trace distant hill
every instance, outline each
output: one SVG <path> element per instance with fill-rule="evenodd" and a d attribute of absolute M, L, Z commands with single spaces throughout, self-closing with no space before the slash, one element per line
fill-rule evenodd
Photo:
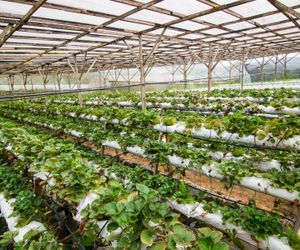
<path fill-rule="evenodd" d="M 280 63 L 278 63 L 277 70 L 277 79 L 288 78 L 293 78 L 300 77 L 300 57 L 296 57 L 287 63 L 286 74 L 284 72 L 284 66 Z M 251 80 L 251 82 L 260 81 L 261 79 L 260 69 L 260 65 L 256 62 L 252 62 L 251 64 L 246 65 L 246 70 L 250 76 Z M 274 80 L 275 78 L 274 72 L 275 66 L 273 62 L 266 64 L 264 70 L 264 80 L 268 81 L 270 80 Z"/>

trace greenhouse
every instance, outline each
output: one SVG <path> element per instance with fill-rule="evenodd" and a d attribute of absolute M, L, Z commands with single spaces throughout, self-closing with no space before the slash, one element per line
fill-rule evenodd
<path fill-rule="evenodd" d="M 65 0 L 0 0 L 0 250 L 102 250 L 106 249 L 145 250 L 300 250 L 300 0 Z"/>

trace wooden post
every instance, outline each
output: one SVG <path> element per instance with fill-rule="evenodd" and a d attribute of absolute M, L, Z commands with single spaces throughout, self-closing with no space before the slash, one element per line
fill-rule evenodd
<path fill-rule="evenodd" d="M 275 58 L 274 71 L 274 80 L 277 80 L 277 76 L 278 64 L 278 53 Z"/>
<path fill-rule="evenodd" d="M 32 78 L 32 76 L 30 80 L 31 84 L 32 92 L 34 92 L 33 82 Z"/>
<path fill-rule="evenodd" d="M 260 72 L 261 76 L 261 81 L 264 81 L 264 71 L 265 61 L 265 57 L 263 57 L 262 60 L 261 68 Z"/>
<path fill-rule="evenodd" d="M 230 59 L 229 64 L 229 85 L 231 83 L 232 79 L 232 62 Z"/>
<path fill-rule="evenodd" d="M 75 62 L 74 70 L 73 72 L 75 73 L 77 89 L 80 89 L 81 87 L 81 81 L 83 73 L 83 69 L 80 73 L 79 71 L 77 59 L 76 54 L 74 57 L 74 64 Z M 78 101 L 80 106 L 82 106 L 82 96 L 80 92 L 79 91 L 77 95 Z M 85 57 L 86 59 L 86 55 L 85 53 Z M 85 65 L 81 66 L 84 67 L 84 66 Z"/>
<path fill-rule="evenodd" d="M 141 96 L 142 110 L 146 110 L 146 96 L 145 75 L 144 63 L 143 52 L 142 41 L 142 37 L 143 36 L 139 35 L 139 66 L 140 74 L 141 92 Z"/>
<path fill-rule="evenodd" d="M 211 91 L 212 85 L 212 76 L 213 60 L 213 52 L 211 44 L 209 47 L 209 54 L 208 69 L 208 91 Z"/>
<path fill-rule="evenodd" d="M 129 92 L 130 90 L 131 80 L 130 75 L 130 71 L 128 67 L 127 69 L 127 82 L 129 86 L 128 89 Z"/>
<path fill-rule="evenodd" d="M 183 75 L 184 85 L 184 89 L 188 88 L 187 87 L 187 64 L 185 60 L 184 59 L 183 70 Z"/>
<path fill-rule="evenodd" d="M 27 90 L 27 88 L 28 76 L 26 72 L 24 72 L 21 74 L 24 88 L 25 93 Z"/>
<path fill-rule="evenodd" d="M 102 88 L 102 73 L 100 68 L 98 66 L 97 70 L 98 68 L 98 75 L 99 87 Z"/>
<path fill-rule="evenodd" d="M 287 53 L 284 57 L 284 77 L 288 76 L 287 75 Z"/>
<path fill-rule="evenodd" d="M 171 74 L 172 78 L 172 81 L 174 84 L 175 80 L 175 74 L 180 67 L 180 64 L 178 67 L 178 64 L 176 69 L 174 64 L 173 63 L 171 69 L 168 68 L 168 66 L 165 67 L 170 74 Z"/>
<path fill-rule="evenodd" d="M 171 72 L 172 76 L 172 82 L 175 82 L 175 73 L 176 73 L 174 64 L 172 64 L 172 74 Z"/>
<path fill-rule="evenodd" d="M 244 87 L 244 78 L 245 62 L 245 56 L 243 53 L 243 57 L 241 62 L 240 75 L 240 91 L 242 94 Z"/>
<path fill-rule="evenodd" d="M 38 68 L 39 73 L 41 76 L 43 81 L 44 91 L 46 91 L 46 86 L 50 79 L 48 77 L 48 71 L 44 69 L 46 68 L 43 66 L 40 68 Z"/>
<path fill-rule="evenodd" d="M 62 73 L 58 71 L 56 73 L 56 83 L 57 81 L 59 91 L 61 91 L 61 85 L 62 77 Z"/>
<path fill-rule="evenodd" d="M 71 89 L 71 77 L 70 73 L 68 73 L 67 78 L 69 89 Z"/>
<path fill-rule="evenodd" d="M 9 88 L 12 95 L 14 91 L 14 86 L 15 80 L 14 75 L 9 75 L 8 78 Z"/>

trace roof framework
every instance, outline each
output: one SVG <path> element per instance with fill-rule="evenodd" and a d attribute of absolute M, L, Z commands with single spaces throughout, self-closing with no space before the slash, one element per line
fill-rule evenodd
<path fill-rule="evenodd" d="M 89 71 L 97 64 L 97 69 L 138 67 L 148 65 L 149 69 L 154 65 L 167 65 L 189 61 L 203 62 L 209 67 L 213 67 L 213 63 L 222 60 L 239 60 L 243 61 L 247 58 L 257 58 L 263 56 L 271 56 L 280 53 L 291 53 L 300 51 L 300 4 L 299 0 L 149 0 L 87 0 L 83 1 L 75 0 L 0 0 L 0 74 L 10 75 L 19 74 L 33 74 L 47 70 L 47 72 L 71 72 L 79 74 L 78 69 Z"/>

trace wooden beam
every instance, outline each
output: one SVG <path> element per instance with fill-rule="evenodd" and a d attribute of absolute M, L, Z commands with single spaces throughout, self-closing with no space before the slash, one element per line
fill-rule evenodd
<path fill-rule="evenodd" d="M 7 30 L 5 31 L 4 29 L 5 34 L 4 35 L 0 35 L 0 49 L 6 41 L 18 30 L 25 24 L 27 23 L 27 22 L 30 18 L 46 1 L 47 0 L 39 0 L 39 1 L 35 3 L 32 7 L 17 23 Z"/>
<path fill-rule="evenodd" d="M 295 10 L 292 8 L 287 6 L 280 2 L 276 0 L 268 0 L 269 2 L 279 10 L 282 12 L 291 14 L 292 15 L 299 19 L 300 19 L 300 13 L 299 13 Z"/>

